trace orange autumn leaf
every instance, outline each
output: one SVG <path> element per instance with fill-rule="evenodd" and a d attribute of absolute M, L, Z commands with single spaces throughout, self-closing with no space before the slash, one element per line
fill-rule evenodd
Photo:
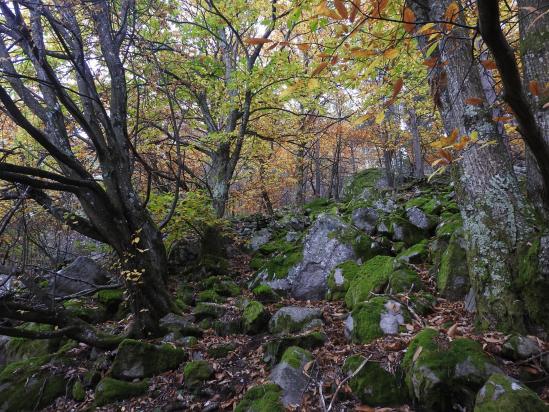
<path fill-rule="evenodd" d="M 483 104 L 484 100 L 480 98 L 476 97 L 473 97 L 465 99 L 465 103 L 469 105 L 481 106 Z"/>
<path fill-rule="evenodd" d="M 348 12 L 342 0 L 334 0 L 334 6 L 335 6 L 337 11 L 341 17 L 341 18 L 346 19 L 348 18 Z"/>
<path fill-rule="evenodd" d="M 436 57 L 433 57 L 426 59 L 421 63 L 424 65 L 430 68 L 434 68 L 436 66 L 437 62 L 437 58 Z"/>
<path fill-rule="evenodd" d="M 397 49 L 395 48 L 391 49 L 386 50 L 383 54 L 384 56 L 385 57 L 389 59 L 392 59 L 398 56 L 399 53 Z"/>
<path fill-rule="evenodd" d="M 531 94 L 535 96 L 539 96 L 541 94 L 539 84 L 536 80 L 529 81 L 528 88 Z"/>
<path fill-rule="evenodd" d="M 306 43 L 299 43 L 301 44 L 297 44 L 297 48 L 302 51 L 306 51 L 310 48 L 310 44 Z"/>
<path fill-rule="evenodd" d="M 481 61 L 481 63 L 484 68 L 488 70 L 493 70 L 497 69 L 497 67 L 495 61 L 491 60 L 485 60 Z"/>
<path fill-rule="evenodd" d="M 377 18 L 381 17 L 381 13 L 384 11 L 388 4 L 388 0 L 372 0 L 373 6 L 372 14 L 371 12 L 372 17 Z"/>
<path fill-rule="evenodd" d="M 272 40 L 264 38 L 246 38 L 245 40 L 244 38 L 244 43 L 251 45 L 259 45 L 268 43 L 272 42 Z"/>
<path fill-rule="evenodd" d="M 320 62 L 322 63 L 318 64 L 311 74 L 311 76 L 314 76 L 319 74 L 320 73 L 328 66 L 329 62 Z"/>
<path fill-rule="evenodd" d="M 357 58 L 361 58 L 366 57 L 373 56 L 377 54 L 376 52 L 372 50 L 362 49 L 353 49 L 355 50 L 351 50 L 351 56 Z"/>
<path fill-rule="evenodd" d="M 390 98 L 394 99 L 398 94 L 401 90 L 403 86 L 403 80 L 402 78 L 398 78 L 393 87 L 392 97 Z"/>
<path fill-rule="evenodd" d="M 351 11 L 349 15 L 349 20 L 351 23 L 354 22 L 355 19 L 358 12 L 360 8 L 361 4 L 360 0 L 355 0 L 351 2 L 352 6 Z"/>
<path fill-rule="evenodd" d="M 450 3 L 447 8 L 444 14 L 444 20 L 448 21 L 448 23 L 444 25 L 446 30 L 449 31 L 452 29 L 453 25 L 452 23 L 456 20 L 460 11 L 460 8 L 458 4 L 454 1 L 454 2 Z"/>
<path fill-rule="evenodd" d="M 405 8 L 403 13 L 404 29 L 406 32 L 411 33 L 414 31 L 415 27 L 415 22 L 416 18 L 414 13 L 410 8 L 406 7 Z"/>

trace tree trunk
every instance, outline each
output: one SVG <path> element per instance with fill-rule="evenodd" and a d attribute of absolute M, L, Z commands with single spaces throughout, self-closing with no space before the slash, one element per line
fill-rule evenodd
<path fill-rule="evenodd" d="M 483 97 L 484 93 L 478 70 L 470 70 L 476 63 L 472 61 L 470 36 L 466 30 L 454 26 L 451 33 L 438 45 L 443 45 L 440 55 L 444 61 L 451 62 L 439 70 L 435 93 L 440 97 L 436 100 L 446 127 L 458 127 L 462 134 L 478 133 L 478 142 L 462 152 L 462 159 L 459 163 L 459 177 L 457 181 L 457 192 L 468 246 L 467 255 L 470 278 L 476 297 L 478 319 L 483 327 L 493 327 L 505 330 L 524 330 L 529 313 L 521 301 L 520 291 L 516 289 L 517 265 L 522 250 L 532 233 L 532 225 L 529 219 L 530 208 L 520 190 L 508 153 L 503 144 L 502 137 L 487 105 L 478 106 L 465 104 L 466 99 Z M 444 20 L 444 13 L 451 2 L 447 0 L 441 1 L 427 0 L 422 5 L 420 1 L 415 8 L 416 16 L 423 21 Z M 496 143 L 486 145 L 487 141 Z"/>
<path fill-rule="evenodd" d="M 213 208 L 217 217 L 221 218 L 225 215 L 226 205 L 228 200 L 230 185 L 230 181 L 231 177 L 229 172 L 230 162 L 230 147 L 228 143 L 226 144 L 221 144 L 219 148 L 212 157 L 210 169 L 208 170 L 207 177 L 207 181 L 211 196 Z"/>
<path fill-rule="evenodd" d="M 297 151 L 296 160 L 297 161 L 296 172 L 297 184 L 295 201 L 297 206 L 302 206 L 305 202 L 306 181 L 305 172 L 305 148 L 304 144 L 300 144 Z"/>
<path fill-rule="evenodd" d="M 414 160 L 414 177 L 420 179 L 424 177 L 424 164 L 423 157 L 421 149 L 421 141 L 416 113 L 414 109 L 410 107 L 409 111 L 410 123 L 410 129 L 412 136 L 412 149 Z"/>
<path fill-rule="evenodd" d="M 519 12 L 520 49 L 524 75 L 524 82 L 527 87 L 535 81 L 541 90 L 549 84 L 549 44 L 547 38 L 549 23 L 549 0 L 519 0 L 517 3 Z M 527 147 L 526 154 L 527 176 L 527 190 L 529 196 L 538 208 L 548 214 L 549 206 L 544 199 L 549 198 L 545 192 L 546 188 L 536 160 L 531 151 Z M 543 105 L 547 102 L 547 98 L 542 95 L 536 96 L 530 91 L 530 103 L 544 140 L 549 143 L 549 110 L 543 109 Z"/>
<path fill-rule="evenodd" d="M 314 169 L 315 177 L 315 194 L 318 198 L 322 196 L 321 189 L 321 178 L 322 170 L 321 172 L 320 147 L 320 141 L 318 138 L 315 143 L 314 157 L 314 161 L 315 171 Z"/>

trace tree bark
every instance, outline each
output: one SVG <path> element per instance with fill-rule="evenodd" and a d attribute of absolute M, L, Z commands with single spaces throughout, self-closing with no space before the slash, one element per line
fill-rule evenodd
<path fill-rule="evenodd" d="M 462 152 L 457 181 L 457 192 L 468 246 L 467 255 L 470 278 L 476 297 L 478 319 L 483 327 L 493 327 L 505 330 L 524 330 L 529 318 L 528 310 L 521 301 L 521 291 L 516 290 L 517 262 L 520 258 L 520 252 L 533 233 L 533 227 L 530 218 L 531 209 L 521 192 L 507 151 L 503 144 L 502 138 L 487 106 L 466 105 L 466 100 L 470 98 L 481 98 L 484 94 L 479 74 L 471 55 L 471 37 L 465 29 L 454 26 L 439 44 L 439 57 L 449 63 L 439 69 L 435 92 L 438 97 L 436 101 L 449 134 L 455 126 L 463 134 L 470 135 L 478 132 L 478 141 Z M 414 11 L 421 21 L 444 20 L 444 14 L 451 2 L 447 0 L 441 1 L 428 0 L 415 2 Z M 456 21 L 463 22 L 461 14 Z"/>
<path fill-rule="evenodd" d="M 424 164 L 423 157 L 421 149 L 421 138 L 419 132 L 418 121 L 416 113 L 414 109 L 410 107 L 409 111 L 410 125 L 410 129 L 412 136 L 412 149 L 414 160 L 414 177 L 420 179 L 424 177 Z"/>

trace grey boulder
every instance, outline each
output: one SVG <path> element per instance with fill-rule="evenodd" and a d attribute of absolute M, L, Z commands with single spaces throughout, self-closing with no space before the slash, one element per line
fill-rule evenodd
<path fill-rule="evenodd" d="M 101 267 L 93 260 L 87 257 L 79 256 L 70 264 L 56 273 L 49 281 L 49 286 L 51 293 L 58 297 L 66 296 L 92 289 L 99 285 L 104 285 L 108 283 L 110 276 L 108 272 Z"/>

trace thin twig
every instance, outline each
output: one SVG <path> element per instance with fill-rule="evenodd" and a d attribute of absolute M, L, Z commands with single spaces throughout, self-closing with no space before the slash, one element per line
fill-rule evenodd
<path fill-rule="evenodd" d="M 335 400 L 340 390 L 345 383 L 357 375 L 367 363 L 370 359 L 372 356 L 371 354 L 369 357 L 365 359 L 357 369 L 351 374 L 341 381 L 336 390 L 326 411 L 326 412 L 330 412 L 333 406 Z"/>

